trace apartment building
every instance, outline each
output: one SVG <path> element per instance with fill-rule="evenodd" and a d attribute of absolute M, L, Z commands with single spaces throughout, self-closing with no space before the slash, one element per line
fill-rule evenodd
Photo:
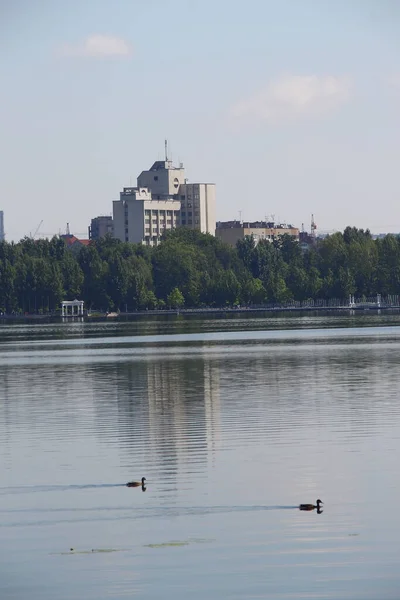
<path fill-rule="evenodd" d="M 111 216 L 99 216 L 91 219 L 91 224 L 88 229 L 88 235 L 89 239 L 94 240 L 99 239 L 108 235 L 113 235 L 113 220 Z"/>
<path fill-rule="evenodd" d="M 142 243 L 152 246 L 158 244 L 163 233 L 178 226 L 179 222 L 180 201 L 171 199 L 158 200 L 153 200 L 150 191 L 146 188 L 124 188 L 120 195 L 120 200 L 113 203 L 114 237 L 126 242 L 137 243 Z"/>
<path fill-rule="evenodd" d="M 257 244 L 261 240 L 266 240 L 271 241 L 285 234 L 289 235 L 298 240 L 299 238 L 299 229 L 287 224 L 276 224 L 272 222 L 257 221 L 253 222 L 230 221 L 218 222 L 216 228 L 216 237 L 233 246 L 235 246 L 238 240 L 245 238 L 247 236 L 252 236 Z"/>
<path fill-rule="evenodd" d="M 168 158 L 166 153 L 165 161 L 156 161 L 149 170 L 142 171 L 137 179 L 137 187 L 123 188 L 119 200 L 113 202 L 113 218 L 114 236 L 120 240 L 151 245 L 157 245 L 165 231 L 178 227 L 186 227 L 215 235 L 215 185 L 206 183 L 189 183 L 185 176 L 185 171 L 182 163 L 176 168 Z"/>

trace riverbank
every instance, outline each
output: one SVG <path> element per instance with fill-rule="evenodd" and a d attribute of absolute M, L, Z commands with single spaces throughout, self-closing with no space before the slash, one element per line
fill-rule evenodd
<path fill-rule="evenodd" d="M 300 313 L 320 313 L 327 312 L 332 313 L 336 312 L 340 313 L 358 311 L 356 312 L 396 311 L 400 310 L 400 305 L 372 305 L 368 306 L 362 305 L 357 306 L 339 305 L 333 306 L 283 306 L 249 307 L 201 308 L 172 309 L 152 310 L 140 310 L 132 312 L 109 313 L 93 312 L 83 315 L 85 316 L 63 317 L 58 314 L 32 314 L 16 315 L 6 314 L 0 315 L 0 322 L 5 321 L 28 321 L 63 322 L 75 320 L 85 320 L 89 321 L 98 320 L 102 321 L 131 319 L 142 316 L 205 315 L 240 314 L 281 313 Z"/>

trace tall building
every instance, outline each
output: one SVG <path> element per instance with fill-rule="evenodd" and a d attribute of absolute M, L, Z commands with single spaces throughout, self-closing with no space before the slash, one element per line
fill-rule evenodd
<path fill-rule="evenodd" d="M 113 201 L 113 212 L 114 236 L 120 240 L 156 246 L 165 230 L 183 226 L 206 233 L 215 234 L 215 184 L 197 183 L 189 184 L 185 176 L 185 171 L 182 163 L 176 168 L 168 158 L 166 150 L 166 156 L 164 161 L 156 161 L 149 170 L 142 171 L 137 179 L 137 187 L 124 188 L 120 195 L 120 201 Z"/>
<path fill-rule="evenodd" d="M 193 229 L 197 229 L 204 233 L 210 233 L 215 236 L 216 214 L 215 189 L 215 184 L 208 184 L 204 183 L 190 184 L 186 183 L 179 186 L 179 198 L 181 203 L 180 222 L 181 226 L 185 226 Z"/>
<path fill-rule="evenodd" d="M 167 230 L 175 228 L 179 223 L 180 201 L 172 199 L 153 200 L 151 193 L 147 188 L 124 188 L 120 195 L 120 200 L 113 202 L 114 237 L 122 241 L 134 243 L 142 243 L 153 246 L 158 244 L 163 233 Z"/>
<path fill-rule="evenodd" d="M 2 211 L 0 211 L 0 242 L 5 240 L 4 225 L 4 212 Z"/>
<path fill-rule="evenodd" d="M 113 220 L 111 216 L 99 216 L 92 219 L 91 224 L 88 229 L 88 235 L 89 239 L 95 240 L 104 237 L 109 234 L 109 235 L 113 235 Z"/>

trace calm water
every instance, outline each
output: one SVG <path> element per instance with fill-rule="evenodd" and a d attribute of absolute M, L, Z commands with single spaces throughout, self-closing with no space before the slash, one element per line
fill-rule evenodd
<path fill-rule="evenodd" d="M 0 600 L 160 599 L 218 599 L 222 598 L 396 600 L 400 597 L 400 522 L 397 509 L 400 496 L 400 315 L 234 317 L 203 320 L 176 318 L 119 323 L 36 325 L 0 325 Z M 323 514 L 299 512 L 299 502 L 314 502 L 319 497 L 325 502 Z M 124 487 L 125 481 L 147 476 L 147 490 Z"/>

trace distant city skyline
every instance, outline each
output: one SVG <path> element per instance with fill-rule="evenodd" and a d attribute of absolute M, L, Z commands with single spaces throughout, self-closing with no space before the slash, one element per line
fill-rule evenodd
<path fill-rule="evenodd" d="M 59 0 L 44 0 L 38 5 L 16 2 L 0 8 L 2 111 L 0 118 L 1 199 L 7 241 L 16 240 L 33 233 L 43 220 L 38 235 L 65 232 L 67 221 L 73 234 L 82 235 L 96 216 L 112 214 L 112 202 L 118 199 L 120 190 L 135 181 L 142 167 L 164 157 L 164 138 L 168 138 L 173 162 L 184 162 L 189 181 L 215 181 L 217 188 L 216 220 L 263 220 L 267 217 L 309 229 L 312 212 L 320 231 L 343 230 L 347 225 L 368 228 L 375 233 L 400 231 L 399 192 L 397 169 L 400 141 L 400 3 L 384 0 L 322 1 L 298 0 L 199 1 L 171 0 L 168 4 L 160 0 L 70 1 L 67 5 Z"/>

